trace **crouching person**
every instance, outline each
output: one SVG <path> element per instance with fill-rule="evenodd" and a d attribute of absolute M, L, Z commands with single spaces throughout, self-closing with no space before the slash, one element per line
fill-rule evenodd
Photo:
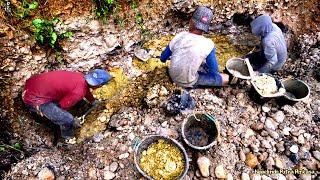
<path fill-rule="evenodd" d="M 268 73 L 280 70 L 283 66 L 287 58 L 287 45 L 285 39 L 281 30 L 277 25 L 273 23 L 269 15 L 263 15 L 259 16 L 251 22 L 251 29 L 253 34 L 261 38 L 261 42 L 262 50 L 251 54 L 247 55 L 247 58 L 249 58 L 250 63 L 255 71 L 262 73 Z"/>
<path fill-rule="evenodd" d="M 65 139 L 67 142 L 74 137 L 74 129 L 80 126 L 71 114 L 67 111 L 84 98 L 93 105 L 97 102 L 91 93 L 89 88 L 94 88 L 99 87 L 107 83 L 111 79 L 111 75 L 107 71 L 100 69 L 95 69 L 95 70 L 85 75 L 79 72 L 61 71 L 53 71 L 31 76 L 26 82 L 22 97 L 24 102 L 31 110 L 48 119 L 53 123 L 59 126 L 61 131 L 61 137 Z"/>
<path fill-rule="evenodd" d="M 169 73 L 172 80 L 178 85 L 182 87 L 190 88 L 199 87 L 206 86 L 204 87 L 224 86 L 228 84 L 229 76 L 226 74 L 219 73 L 217 60 L 216 59 L 216 53 L 215 46 L 212 40 L 204 37 L 202 34 L 205 32 L 208 32 L 211 20 L 213 19 L 213 15 L 212 11 L 208 8 L 204 7 L 198 7 L 189 22 L 189 32 L 182 32 L 176 35 L 162 53 L 160 59 L 162 62 L 166 62 L 167 58 L 168 60 L 171 55 L 171 61 L 169 69 Z"/>

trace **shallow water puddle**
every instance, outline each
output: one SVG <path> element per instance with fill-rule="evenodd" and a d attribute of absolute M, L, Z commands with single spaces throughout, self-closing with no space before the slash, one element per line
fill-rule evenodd
<path fill-rule="evenodd" d="M 104 131 L 106 128 L 111 116 L 123 107 L 141 107 L 145 106 L 145 99 L 150 89 L 156 85 L 166 88 L 169 94 L 177 87 L 170 82 L 170 78 L 167 74 L 167 66 L 171 62 L 163 63 L 157 58 L 152 58 L 145 62 L 141 61 L 134 57 L 133 62 L 134 67 L 145 73 L 130 82 L 130 81 L 121 68 L 112 68 L 109 70 L 113 77 L 113 79 L 106 85 L 100 88 L 96 89 L 93 93 L 96 98 L 104 102 L 99 108 L 87 116 L 86 121 L 78 132 L 78 141 L 81 141 L 92 136 L 97 133 Z M 234 44 L 233 45 L 227 36 L 217 35 L 208 35 L 215 43 L 217 50 L 217 57 L 219 65 L 219 69 L 222 70 L 225 68 L 225 64 L 227 60 L 233 57 L 239 57 L 243 56 L 250 51 L 253 47 Z M 159 57 L 162 51 L 169 43 L 173 37 L 172 35 L 168 35 L 148 41 L 144 44 L 143 48 L 153 51 L 153 57 Z"/>

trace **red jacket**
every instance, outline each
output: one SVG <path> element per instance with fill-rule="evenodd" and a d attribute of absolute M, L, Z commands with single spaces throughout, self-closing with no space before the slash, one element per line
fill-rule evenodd
<path fill-rule="evenodd" d="M 83 74 L 78 72 L 62 71 L 52 71 L 33 76 L 27 80 L 24 88 L 23 101 L 27 104 L 34 106 L 41 105 L 48 102 L 58 102 L 61 108 L 66 110 L 72 107 L 78 102 L 84 98 L 93 103 L 94 98 L 89 89 L 89 86 L 84 78 Z"/>

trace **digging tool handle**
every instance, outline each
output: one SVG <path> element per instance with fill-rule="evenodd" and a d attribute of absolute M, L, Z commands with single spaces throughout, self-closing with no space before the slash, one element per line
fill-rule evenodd
<path fill-rule="evenodd" d="M 83 116 L 83 118 L 87 116 L 91 111 L 95 109 L 99 106 L 100 102 L 98 102 L 94 104 L 91 108 L 87 110 Z"/>
<path fill-rule="evenodd" d="M 245 58 L 245 62 L 247 65 L 251 79 L 253 78 L 255 74 L 254 73 L 253 69 L 250 63 L 248 58 Z"/>

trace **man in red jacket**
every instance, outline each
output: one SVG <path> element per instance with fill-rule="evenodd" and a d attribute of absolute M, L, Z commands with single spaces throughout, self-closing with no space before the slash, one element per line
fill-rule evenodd
<path fill-rule="evenodd" d="M 74 134 L 74 127 L 77 127 L 77 123 L 75 123 L 74 117 L 66 111 L 83 99 L 88 100 L 93 106 L 96 102 L 89 88 L 95 88 L 106 84 L 112 77 L 108 72 L 102 69 L 95 69 L 95 70 L 85 75 L 79 72 L 61 71 L 53 71 L 31 76 L 26 82 L 22 96 L 23 100 L 31 109 L 31 110 L 47 118 L 55 124 L 60 126 L 61 136 L 67 140 L 72 138 Z"/>

